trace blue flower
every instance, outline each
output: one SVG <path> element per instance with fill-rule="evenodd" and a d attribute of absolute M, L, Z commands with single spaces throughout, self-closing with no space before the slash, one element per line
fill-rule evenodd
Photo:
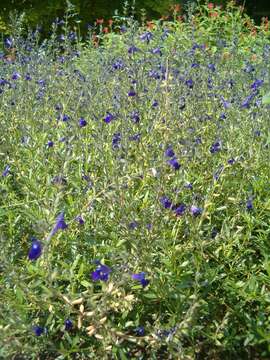
<path fill-rule="evenodd" d="M 141 136 L 141 135 L 142 134 L 139 133 L 129 136 L 129 140 L 134 141 L 139 141 Z"/>
<path fill-rule="evenodd" d="M 69 116 L 65 114 L 62 114 L 57 117 L 58 120 L 63 120 L 61 121 L 66 122 L 71 118 Z"/>
<path fill-rule="evenodd" d="M 186 86 L 190 88 L 191 89 L 192 89 L 194 84 L 192 79 L 189 79 L 185 81 Z"/>
<path fill-rule="evenodd" d="M 145 272 L 141 272 L 137 274 L 132 274 L 132 279 L 140 282 L 143 288 L 147 286 L 148 285 L 150 281 L 147 279 L 145 279 L 145 275 L 146 276 Z"/>
<path fill-rule="evenodd" d="M 226 162 L 231 165 L 235 163 L 235 159 L 233 158 L 230 159 Z"/>
<path fill-rule="evenodd" d="M 190 209 L 191 214 L 195 217 L 196 217 L 202 214 L 203 209 L 194 205 L 192 205 Z"/>
<path fill-rule="evenodd" d="M 183 186 L 187 189 L 192 190 L 193 189 L 193 185 L 191 183 L 187 183 Z"/>
<path fill-rule="evenodd" d="M 122 69 L 124 68 L 124 64 L 122 60 L 120 59 L 116 60 L 112 65 L 113 69 L 116 70 Z"/>
<path fill-rule="evenodd" d="M 34 327 L 33 325 L 33 331 L 35 334 L 35 335 L 39 337 L 40 336 L 44 333 L 44 328 L 40 327 L 42 326 L 35 325 Z"/>
<path fill-rule="evenodd" d="M 221 150 L 221 144 L 218 140 L 217 142 L 213 143 L 210 148 L 210 152 L 213 153 L 217 152 Z"/>
<path fill-rule="evenodd" d="M 251 88 L 252 89 L 255 91 L 260 87 L 263 85 L 264 81 L 259 79 L 257 79 L 252 83 Z"/>
<path fill-rule="evenodd" d="M 112 147 L 114 150 L 119 148 L 120 146 L 121 139 L 121 135 L 120 133 L 116 133 L 113 135 L 112 142 Z"/>
<path fill-rule="evenodd" d="M 165 151 L 165 156 L 170 157 L 171 157 L 171 158 L 175 156 L 175 154 L 171 146 L 169 146 Z"/>
<path fill-rule="evenodd" d="M 252 199 L 248 199 L 246 203 L 246 209 L 249 211 L 253 210 L 253 206 Z"/>
<path fill-rule="evenodd" d="M 83 118 L 80 118 L 79 121 L 79 126 L 81 127 L 85 127 L 87 125 L 87 121 Z"/>
<path fill-rule="evenodd" d="M 47 142 L 47 145 L 49 148 L 54 146 L 54 142 L 50 140 Z"/>
<path fill-rule="evenodd" d="M 140 40 L 143 41 L 147 41 L 148 44 L 149 42 L 153 37 L 153 34 L 152 33 L 148 31 L 149 32 L 146 32 L 141 35 L 140 36 Z"/>
<path fill-rule="evenodd" d="M 179 170 L 181 166 L 180 165 L 176 158 L 174 157 L 166 162 L 168 163 L 168 164 L 172 166 L 175 170 Z"/>
<path fill-rule="evenodd" d="M 32 242 L 31 248 L 30 249 L 28 255 L 29 260 L 34 260 L 38 259 L 41 255 L 42 251 L 42 245 L 40 241 L 34 239 Z"/>
<path fill-rule="evenodd" d="M 52 228 L 51 236 L 52 236 L 59 230 L 63 230 L 67 228 L 69 226 L 65 223 L 64 218 L 64 212 L 61 212 L 58 216 L 56 220 L 56 223 L 53 229 Z"/>
<path fill-rule="evenodd" d="M 162 56 L 162 53 L 160 48 L 158 46 L 157 48 L 155 48 L 151 51 L 153 52 L 151 53 L 156 55 L 157 54 L 161 56 Z"/>
<path fill-rule="evenodd" d="M 143 326 L 140 326 L 136 328 L 135 327 L 134 331 L 137 336 L 144 336 L 145 334 L 145 330 Z"/>
<path fill-rule="evenodd" d="M 164 196 L 160 198 L 160 200 L 161 204 L 165 207 L 164 208 L 168 209 L 172 207 L 172 202 L 165 196 Z"/>
<path fill-rule="evenodd" d="M 131 230 L 135 230 L 138 226 L 138 222 L 136 221 L 132 221 L 134 222 L 129 223 L 129 229 Z"/>
<path fill-rule="evenodd" d="M 209 64 L 208 65 L 208 69 L 212 71 L 213 72 L 216 70 L 215 65 L 211 63 Z"/>
<path fill-rule="evenodd" d="M 132 120 L 134 123 L 138 123 L 140 120 L 139 112 L 138 111 L 134 111 L 129 115 Z"/>
<path fill-rule="evenodd" d="M 65 330 L 69 331 L 70 330 L 72 329 L 73 325 L 72 321 L 70 319 L 66 319 L 68 320 L 65 320 Z"/>
<path fill-rule="evenodd" d="M 20 78 L 22 76 L 17 72 L 15 72 L 13 73 L 11 78 L 13 79 L 11 80 L 16 80 Z"/>
<path fill-rule="evenodd" d="M 128 91 L 128 96 L 131 97 L 137 96 L 136 95 L 136 93 L 134 89 L 130 89 L 129 93 Z"/>
<path fill-rule="evenodd" d="M 25 80 L 29 81 L 33 79 L 32 78 L 30 74 L 28 72 L 25 76 Z"/>
<path fill-rule="evenodd" d="M 176 216 L 182 216 L 184 213 L 186 209 L 186 205 L 184 204 L 178 204 L 174 206 L 173 205 L 173 209 L 174 211 Z"/>
<path fill-rule="evenodd" d="M 4 43 L 6 48 L 11 48 L 13 45 L 13 40 L 10 38 L 5 38 Z"/>
<path fill-rule="evenodd" d="M 10 167 L 11 166 L 7 165 L 2 173 L 2 177 L 6 177 L 10 172 Z"/>
<path fill-rule="evenodd" d="M 115 119 L 115 116 L 109 112 L 107 112 L 107 114 L 105 118 L 104 117 L 104 121 L 107 123 L 111 123 L 110 122 Z"/>
<path fill-rule="evenodd" d="M 84 225 L 85 222 L 81 215 L 78 215 L 75 219 L 80 225 Z"/>
<path fill-rule="evenodd" d="M 249 108 L 252 101 L 256 95 L 256 92 L 253 92 L 253 93 L 247 96 L 243 101 L 241 105 L 242 108 Z"/>
<path fill-rule="evenodd" d="M 154 100 L 152 104 L 153 109 L 154 108 L 158 106 L 158 101 L 156 100 Z"/>
<path fill-rule="evenodd" d="M 93 282 L 94 281 L 99 281 L 97 280 L 105 281 L 106 283 L 107 279 L 108 281 L 109 275 L 112 271 L 108 266 L 101 264 L 98 262 L 99 264 L 95 271 L 91 274 Z"/>
<path fill-rule="evenodd" d="M 139 51 L 139 49 L 135 46 L 133 45 L 128 48 L 128 52 L 129 54 L 133 54 Z"/>

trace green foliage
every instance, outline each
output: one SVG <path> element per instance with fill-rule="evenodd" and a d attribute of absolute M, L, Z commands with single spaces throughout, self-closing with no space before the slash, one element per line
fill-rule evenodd
<path fill-rule="evenodd" d="M 14 59 L 1 59 L 0 128 L 0 358 L 7 359 L 184 359 L 267 359 L 270 355 L 269 283 L 270 267 L 269 222 L 270 207 L 269 196 L 269 109 L 261 103 L 270 86 L 269 49 L 269 30 L 245 24 L 249 19 L 230 3 L 226 11 L 202 6 L 188 13 L 187 21 L 153 21 L 151 31 L 133 18 L 117 15 L 109 32 L 105 34 L 103 24 L 99 24 L 88 33 L 87 41 L 81 42 L 69 25 L 77 15 L 71 4 L 64 15 L 64 23 L 53 27 L 51 37 L 40 44 L 38 33 L 26 32 L 23 15 L 16 18 L 11 39 L 16 50 Z M 97 260 L 111 268 L 108 281 L 95 281 L 91 275 L 98 267 Z M 38 259 L 30 261 L 28 255 L 33 236 L 42 243 L 43 251 Z M 169 163 L 165 151 L 171 145 L 181 166 L 176 171 Z M 168 196 L 173 204 L 186 204 L 184 214 L 177 216 L 175 207 L 162 205 L 162 196 Z M 53 233 L 57 216 L 63 211 L 68 227 Z M 150 283 L 145 287 L 130 275 L 145 272 Z M 37 337 L 33 329 L 36 324 L 47 330 Z M 195 205 L 203 210 L 196 217 L 191 210 Z M 66 319 L 72 320 L 72 329 L 65 329 Z M 110 122 L 103 121 L 109 113 L 115 115 Z M 210 152 L 216 142 L 221 144 L 220 149 Z M 80 127 L 80 118 L 86 119 L 86 126 Z M 243 107 L 244 100 L 251 95 L 250 102 Z M 78 222 L 78 214 L 84 219 L 84 225 Z M 131 89 L 136 92 L 135 96 L 127 96 Z M 218 16 L 211 16 L 211 11 L 216 11 Z"/>

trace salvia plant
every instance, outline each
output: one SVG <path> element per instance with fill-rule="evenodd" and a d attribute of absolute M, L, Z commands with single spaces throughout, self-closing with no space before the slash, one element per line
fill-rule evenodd
<path fill-rule="evenodd" d="M 0 61 L 0 239 L 1 243 L 0 282 L 0 358 L 7 359 L 233 359 L 257 359 L 270 357 L 269 339 L 270 213 L 270 134 L 269 130 L 270 52 L 269 30 L 265 23 L 256 27 L 242 10 L 230 3 L 226 9 L 207 3 L 188 10 L 183 17 L 175 7 L 173 17 L 140 24 L 128 6 L 123 17 L 116 13 L 106 31 L 100 18 L 91 26 L 86 39 L 81 39 L 79 31 L 69 24 L 76 17 L 70 3 L 65 17 L 54 21 L 50 37 L 42 41 L 38 29 L 27 31 L 20 16 L 14 33 L 4 37 L 4 49 Z"/>

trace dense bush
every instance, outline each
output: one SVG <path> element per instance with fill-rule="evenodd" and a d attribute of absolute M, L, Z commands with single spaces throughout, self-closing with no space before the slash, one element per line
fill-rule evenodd
<path fill-rule="evenodd" d="M 269 31 L 266 24 L 259 28 L 231 4 L 224 11 L 209 4 L 194 10 L 185 22 L 175 14 L 175 21 L 155 21 L 141 27 L 134 19 L 116 18 L 110 29 L 91 29 L 86 43 L 80 42 L 79 36 L 68 28 L 71 13 L 54 25 L 51 38 L 40 44 L 38 31 L 21 36 L 22 19 L 18 20 L 13 36 L 5 39 L 5 50 L 0 63 L 0 167 L 1 171 L 0 226 L 1 253 L 0 272 L 0 357 L 7 359 L 179 359 L 252 359 L 269 357 L 269 277 L 270 273 L 269 218 L 270 207 L 269 192 L 269 107 L 262 97 L 269 91 L 270 55 Z"/>

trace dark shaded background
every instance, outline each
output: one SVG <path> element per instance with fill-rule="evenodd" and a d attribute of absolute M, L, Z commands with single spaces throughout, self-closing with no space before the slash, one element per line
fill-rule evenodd
<path fill-rule="evenodd" d="M 32 27 L 38 24 L 43 26 L 44 31 L 48 31 L 51 23 L 56 17 L 62 17 L 66 6 L 66 0 L 0 0 L 0 17 L 2 18 L 2 22 L 8 23 L 8 16 L 9 12 L 16 9 L 19 12 L 25 11 L 28 22 Z M 120 9 L 120 14 L 124 1 L 122 0 L 71 0 L 72 4 L 74 4 L 79 14 L 79 18 L 82 20 L 81 27 L 83 33 L 88 23 L 93 23 L 98 18 L 103 18 L 108 19 L 112 17 L 116 9 Z M 183 8 L 190 0 L 136 0 L 136 7 L 138 10 L 144 8 L 146 11 L 148 19 L 155 19 L 168 14 L 170 7 L 174 4 L 180 4 Z M 270 16 L 270 0 L 237 0 L 237 4 L 244 4 L 249 15 L 258 23 L 263 16 Z M 214 3 L 219 4 L 224 4 L 227 0 L 213 0 Z"/>

